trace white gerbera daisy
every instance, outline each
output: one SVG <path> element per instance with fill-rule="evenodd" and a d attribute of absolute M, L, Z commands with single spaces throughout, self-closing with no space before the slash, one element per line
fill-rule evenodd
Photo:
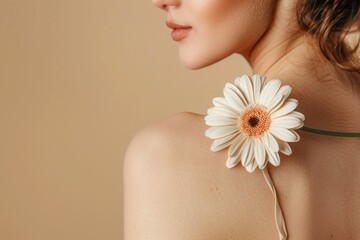
<path fill-rule="evenodd" d="M 261 169 L 265 168 L 268 162 L 275 166 L 279 166 L 280 162 L 279 151 L 286 155 L 291 155 L 292 151 L 287 142 L 296 142 L 300 140 L 299 136 L 294 130 L 302 127 L 305 118 L 303 114 L 294 110 L 298 104 L 298 100 L 291 98 L 287 99 L 293 89 L 287 85 L 281 87 L 281 82 L 277 79 L 266 82 L 265 77 L 256 74 L 251 78 L 246 75 L 235 79 L 234 84 L 230 83 L 226 83 L 223 92 L 225 98 L 217 97 L 212 100 L 215 106 L 208 109 L 208 114 L 204 118 L 207 125 L 211 126 L 205 133 L 206 136 L 214 140 L 211 149 L 214 152 L 221 150 L 229 146 L 226 165 L 229 169 L 235 166 L 240 162 L 245 167 L 248 172 L 253 172 L 257 166 Z"/>

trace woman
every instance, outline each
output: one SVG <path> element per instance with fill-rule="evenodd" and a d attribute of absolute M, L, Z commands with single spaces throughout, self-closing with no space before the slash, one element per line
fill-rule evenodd
<path fill-rule="evenodd" d="M 251 65 L 253 72 L 264 76 L 268 79 L 281 79 L 282 83 L 292 87 L 292 97 L 299 101 L 298 111 L 306 116 L 305 125 L 314 128 L 345 132 L 360 132 L 360 62 L 357 56 L 345 42 L 343 35 L 349 31 L 359 27 L 360 2 L 349 0 L 326 1 L 322 0 L 252 0 L 153 0 L 154 4 L 166 12 L 167 26 L 173 29 L 172 38 L 178 42 L 180 60 L 187 68 L 198 69 L 214 63 L 234 53 L 242 54 Z M 125 240 L 139 239 L 206 240 L 243 239 L 279 239 L 279 230 L 274 222 L 273 197 L 259 170 L 249 174 L 241 166 L 230 169 L 225 168 L 226 149 L 215 153 L 209 150 L 211 142 L 203 133 L 208 129 L 204 122 L 204 115 L 186 112 L 173 115 L 156 124 L 147 127 L 134 136 L 125 156 L 124 171 L 125 215 Z M 360 139 L 325 136 L 298 130 L 301 140 L 292 146 L 293 152 L 291 156 L 281 155 L 282 162 L 280 167 L 269 166 L 268 170 L 273 179 L 285 221 L 289 239 L 360 239 Z"/>

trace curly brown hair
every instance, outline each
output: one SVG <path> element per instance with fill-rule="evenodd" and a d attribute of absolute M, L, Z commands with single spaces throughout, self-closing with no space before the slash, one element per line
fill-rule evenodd
<path fill-rule="evenodd" d="M 353 32 L 359 32 L 360 28 L 360 0 L 300 0 L 297 6 L 296 10 L 298 22 L 301 30 L 311 36 L 318 44 L 318 46 L 325 57 L 331 62 L 342 69 L 353 72 L 360 72 L 360 60 L 358 50 L 360 42 L 359 38 L 357 39 L 357 43 L 354 48 L 346 41 L 346 37 Z"/>

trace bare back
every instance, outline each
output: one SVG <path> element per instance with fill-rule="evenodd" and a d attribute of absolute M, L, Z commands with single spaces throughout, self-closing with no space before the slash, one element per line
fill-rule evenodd
<path fill-rule="evenodd" d="M 139 239 L 156 240 L 168 239 L 179 240 L 190 240 L 278 239 L 274 213 L 274 199 L 261 172 L 257 169 L 254 173 L 248 173 L 241 165 L 228 170 L 225 165 L 226 149 L 215 153 L 210 151 L 211 141 L 203 135 L 207 128 L 201 115 L 193 113 L 178 113 L 162 121 L 147 134 L 151 138 L 141 137 L 143 143 L 150 139 L 154 142 L 158 142 L 157 147 L 149 152 L 143 152 L 151 161 L 138 161 L 135 157 L 131 160 L 136 167 L 131 167 L 129 155 L 128 164 L 124 167 L 125 187 L 125 240 Z M 279 167 L 267 166 L 276 188 L 279 202 L 283 212 L 289 240 L 346 239 L 360 239 L 360 187 L 360 139 L 330 137 L 312 134 L 299 130 L 301 141 L 291 145 L 294 153 L 290 156 L 281 155 L 281 163 Z M 154 137 L 154 132 L 159 132 L 159 128 L 165 135 Z M 141 145 L 138 140 L 132 145 Z M 135 146 L 132 152 L 140 149 Z"/>
<path fill-rule="evenodd" d="M 276 187 L 278 199 L 282 208 L 290 240 L 301 239 L 360 239 L 360 165 L 360 139 L 331 137 L 313 134 L 299 130 L 301 141 L 292 145 L 293 153 L 290 157 L 281 154 L 281 164 L 278 168 L 268 165 L 268 169 Z M 183 186 L 179 195 L 183 196 L 180 201 L 187 201 L 183 208 L 175 209 L 191 220 L 183 221 L 192 225 L 193 232 L 189 233 L 189 239 L 278 239 L 274 213 L 274 200 L 262 174 L 258 170 L 251 174 L 247 172 L 240 166 L 231 169 L 225 168 L 226 151 L 215 153 L 209 151 L 211 142 L 202 135 L 207 127 L 204 123 L 202 115 L 187 113 L 189 116 L 180 117 L 184 127 L 183 131 L 190 134 L 184 143 L 188 145 L 183 149 L 188 149 L 188 154 L 179 157 L 178 173 L 179 181 Z"/>

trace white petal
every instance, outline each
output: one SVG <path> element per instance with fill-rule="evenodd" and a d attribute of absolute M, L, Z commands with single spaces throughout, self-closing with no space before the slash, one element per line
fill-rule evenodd
<path fill-rule="evenodd" d="M 273 119 L 277 117 L 282 116 L 289 113 L 295 109 L 298 105 L 298 101 L 295 99 L 290 98 L 290 99 L 287 100 L 283 106 L 276 111 L 271 113 L 271 119 Z"/>
<path fill-rule="evenodd" d="M 274 107 L 278 106 L 278 105 L 284 98 L 284 96 L 283 95 L 279 95 L 277 94 L 271 101 L 268 106 L 268 111 L 272 110 Z"/>
<path fill-rule="evenodd" d="M 247 75 L 243 75 L 242 77 L 235 79 L 235 83 L 240 89 L 243 94 L 246 98 L 249 104 L 250 103 L 254 103 L 254 101 L 253 94 L 254 96 L 252 84 L 250 79 Z"/>
<path fill-rule="evenodd" d="M 273 98 L 279 89 L 281 85 L 281 81 L 277 79 L 273 79 L 275 80 L 270 80 L 265 86 L 260 95 L 259 104 L 264 105 L 262 106 L 268 107 Z"/>
<path fill-rule="evenodd" d="M 205 131 L 205 136 L 206 136 L 212 139 L 221 138 L 233 133 L 240 130 L 239 129 L 237 126 L 224 126 L 222 127 L 211 127 Z"/>
<path fill-rule="evenodd" d="M 295 135 L 293 131 L 283 128 L 279 127 L 275 127 L 271 126 L 269 130 L 271 134 L 272 134 L 279 139 L 283 141 L 290 142 L 297 142 L 298 137 Z"/>
<path fill-rule="evenodd" d="M 267 153 L 268 159 L 268 160 L 272 165 L 277 167 L 278 166 L 280 165 L 280 158 L 278 152 L 274 152 L 270 150 L 270 149 L 266 147 L 266 149 L 265 147 Z"/>
<path fill-rule="evenodd" d="M 298 142 L 300 139 L 300 137 L 297 132 L 291 129 L 288 131 L 291 131 L 296 137 L 295 142 Z"/>
<path fill-rule="evenodd" d="M 240 133 L 234 141 L 232 145 L 229 148 L 228 152 L 228 156 L 233 157 L 240 155 L 241 152 L 244 144 L 242 143 L 244 143 L 246 139 L 245 135 Z"/>
<path fill-rule="evenodd" d="M 211 151 L 215 152 L 218 151 L 219 151 L 229 146 L 234 140 L 234 138 L 238 135 L 237 131 L 236 133 L 231 134 L 225 137 L 214 140 L 211 146 Z"/>
<path fill-rule="evenodd" d="M 299 119 L 295 117 L 281 116 L 283 117 L 280 117 L 276 118 L 271 121 L 271 126 L 278 127 L 286 128 L 288 129 L 295 128 L 299 127 L 302 123 L 303 122 Z"/>
<path fill-rule="evenodd" d="M 262 142 L 266 145 L 269 146 L 269 139 L 267 135 L 270 133 L 267 131 L 266 131 L 261 138 Z"/>
<path fill-rule="evenodd" d="M 277 93 L 277 94 L 281 94 L 282 95 L 286 98 L 289 96 L 292 90 L 291 86 L 287 85 L 285 85 L 281 87 Z"/>
<path fill-rule="evenodd" d="M 255 152 L 254 150 L 255 155 L 255 159 L 260 169 L 263 169 L 265 165 L 265 150 L 264 143 L 259 139 L 255 139 Z"/>
<path fill-rule="evenodd" d="M 241 155 L 241 161 L 243 166 L 247 166 L 250 163 L 254 156 L 254 144 L 252 139 L 247 139 L 244 145 Z"/>
<path fill-rule="evenodd" d="M 283 106 L 283 105 L 286 100 L 285 96 L 283 96 L 280 102 L 279 102 L 275 105 L 271 107 L 273 108 L 269 108 L 268 111 L 270 114 L 270 115 L 277 111 L 279 108 Z"/>
<path fill-rule="evenodd" d="M 263 83 L 262 81 L 263 79 L 259 76 L 261 75 L 256 74 L 254 76 L 253 74 L 252 80 L 253 78 L 254 92 L 254 99 L 255 103 L 259 103 L 260 91 Z"/>
<path fill-rule="evenodd" d="M 228 158 L 226 162 L 226 167 L 229 168 L 235 167 L 240 161 L 241 158 L 238 156 L 234 157 L 228 157 Z"/>
<path fill-rule="evenodd" d="M 280 140 L 278 141 L 280 152 L 282 153 L 289 156 L 290 155 L 292 154 L 292 150 L 289 144 L 286 142 Z"/>
<path fill-rule="evenodd" d="M 249 163 L 246 167 L 245 165 L 245 170 L 246 168 L 247 172 L 251 173 L 255 171 L 253 170 L 255 170 L 257 166 L 257 162 L 255 161 L 251 161 L 251 163 Z"/>
<path fill-rule="evenodd" d="M 241 162 L 244 167 L 245 165 L 245 160 L 250 151 L 250 146 L 251 140 L 247 138 L 243 144 L 241 154 Z"/>
<path fill-rule="evenodd" d="M 215 115 L 222 116 L 226 117 L 233 118 L 237 119 L 239 116 L 237 113 L 232 110 L 227 109 L 229 108 L 219 107 L 212 107 L 208 109 L 207 112 L 210 115 Z"/>
<path fill-rule="evenodd" d="M 267 141 L 268 145 L 268 146 L 271 151 L 278 152 L 279 150 L 279 146 L 277 141 L 271 133 L 267 132 L 264 134 L 267 136 L 268 142 Z"/>
<path fill-rule="evenodd" d="M 238 113 L 241 113 L 242 111 L 245 107 L 237 94 L 232 91 L 232 90 L 227 87 L 224 87 L 223 91 L 225 98 L 228 102 L 229 106 L 233 109 Z"/>
<path fill-rule="evenodd" d="M 298 118 L 302 121 L 306 120 L 305 119 L 305 116 L 301 113 L 297 111 L 293 111 L 283 116 L 289 116 Z"/>
<path fill-rule="evenodd" d="M 213 97 L 212 103 L 215 105 L 213 106 L 225 108 L 229 110 L 233 110 L 232 109 L 229 105 L 226 99 L 222 97 L 215 97 L 214 99 Z"/>
<path fill-rule="evenodd" d="M 304 126 L 304 122 L 302 122 L 299 126 L 294 128 L 295 129 L 299 129 L 303 127 Z"/>
<path fill-rule="evenodd" d="M 266 80 L 266 76 L 262 76 L 260 77 L 261 79 L 261 83 L 262 83 L 260 91 L 261 94 L 261 92 L 265 86 L 267 82 Z"/>
<path fill-rule="evenodd" d="M 243 106 L 247 106 L 248 104 L 248 102 L 246 98 L 243 94 L 238 87 L 233 84 L 229 83 L 228 83 L 224 86 L 226 86 L 234 92 L 235 92 L 237 96 L 238 96 L 241 101 Z"/>
<path fill-rule="evenodd" d="M 204 117 L 206 124 L 210 126 L 222 126 L 233 125 L 237 125 L 238 121 L 232 118 L 229 118 L 220 116 L 216 116 L 208 115 Z"/>

